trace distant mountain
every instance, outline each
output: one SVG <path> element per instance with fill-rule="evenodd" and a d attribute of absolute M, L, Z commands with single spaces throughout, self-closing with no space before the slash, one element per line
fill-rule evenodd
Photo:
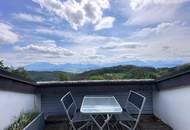
<path fill-rule="evenodd" d="M 38 62 L 36 63 L 35 63 L 24 66 L 24 69 L 28 71 L 43 71 L 50 70 L 55 71 L 51 69 L 55 69 L 54 66 L 56 65 L 44 62 Z"/>
<path fill-rule="evenodd" d="M 172 61 L 145 61 L 135 60 L 131 60 L 133 61 L 121 62 L 112 64 L 106 67 L 108 67 L 122 65 L 133 65 L 141 67 L 153 67 L 158 68 L 169 67 L 173 67 L 183 64 L 185 64 L 185 62 L 180 60 Z"/>
<path fill-rule="evenodd" d="M 63 74 L 69 77 L 73 76 L 72 75 L 72 74 L 64 72 L 58 71 L 27 71 L 28 74 L 32 80 L 37 81 L 59 81 L 60 79 L 60 74 Z"/>
<path fill-rule="evenodd" d="M 24 66 L 25 70 L 30 71 L 62 71 L 76 73 L 80 73 L 86 71 L 88 71 L 94 69 L 100 68 L 100 66 L 92 64 L 68 64 L 70 63 L 66 64 L 61 64 L 55 65 L 57 64 L 52 64 L 44 62 L 39 62 L 35 63 Z"/>
<path fill-rule="evenodd" d="M 151 67 L 140 67 L 132 65 L 121 65 L 117 66 L 111 67 L 106 67 L 92 70 L 83 72 L 84 73 L 69 73 L 58 71 L 29 71 L 27 72 L 31 78 L 32 79 L 36 81 L 59 81 L 60 79 L 60 74 L 64 74 L 68 79 L 69 80 L 105 80 L 124 79 L 133 79 L 131 78 L 140 79 L 145 79 L 156 78 L 161 75 L 161 71 L 162 70 Z M 162 71 L 165 72 L 163 73 L 168 72 L 168 69 Z"/>
<path fill-rule="evenodd" d="M 60 71 L 27 71 L 28 75 L 29 73 L 30 78 L 36 81 L 57 81 L 61 80 L 59 75 L 63 75 L 67 77 L 66 80 L 109 80 L 128 79 L 155 79 L 164 76 L 164 75 L 167 76 L 171 74 L 179 73 L 183 71 L 190 70 L 190 64 L 184 64 L 179 66 L 171 67 L 158 68 L 152 67 L 142 67 L 131 65 L 122 65 L 111 67 L 106 67 L 92 70 L 81 73 L 71 73 Z"/>
<path fill-rule="evenodd" d="M 185 64 L 184 63 L 183 61 L 167 61 L 169 62 L 161 61 L 146 61 L 132 60 L 134 61 L 121 62 L 109 64 L 99 64 L 101 65 L 95 64 L 68 64 L 70 63 L 64 64 L 52 64 L 45 62 L 39 62 L 31 64 L 24 66 L 25 70 L 30 71 L 61 71 L 75 73 L 81 73 L 87 71 L 96 69 L 105 67 L 109 67 L 121 65 L 133 65 L 141 67 L 153 67 L 157 68 L 170 67 L 174 67 L 181 64 Z"/>

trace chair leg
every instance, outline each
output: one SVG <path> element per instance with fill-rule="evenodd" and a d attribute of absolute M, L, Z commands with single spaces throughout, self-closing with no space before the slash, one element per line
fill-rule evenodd
<path fill-rule="evenodd" d="M 108 130 L 110 130 L 109 123 L 108 125 Z"/>
<path fill-rule="evenodd" d="M 140 125 L 137 125 L 136 129 L 137 127 L 137 130 L 141 130 L 141 129 Z"/>
<path fill-rule="evenodd" d="M 115 129 L 113 130 L 118 130 L 117 124 L 113 123 L 115 124 L 110 124 L 111 128 Z"/>
<path fill-rule="evenodd" d="M 93 130 L 93 122 L 91 122 L 91 130 Z"/>
<path fill-rule="evenodd" d="M 117 123 L 116 126 L 115 126 L 117 130 L 119 130 L 120 127 L 118 127 Z"/>
<path fill-rule="evenodd" d="M 116 129 L 117 130 L 118 130 L 118 126 L 117 126 L 119 122 L 117 121 L 112 125 L 114 129 L 115 127 Z"/>
<path fill-rule="evenodd" d="M 116 124 L 115 128 L 116 126 L 116 130 L 118 130 L 118 126 Z"/>

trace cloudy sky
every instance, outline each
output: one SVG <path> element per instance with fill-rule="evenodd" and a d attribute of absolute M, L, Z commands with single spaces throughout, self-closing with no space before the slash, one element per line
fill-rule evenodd
<path fill-rule="evenodd" d="M 90 64 L 106 64 L 133 61 L 142 61 L 146 62 L 151 61 L 170 62 L 190 62 L 190 0 L 18 0 L 10 1 L 0 0 L 0 60 L 3 60 L 7 65 L 20 66 L 37 62 L 47 62 L 57 64 L 71 63 Z"/>

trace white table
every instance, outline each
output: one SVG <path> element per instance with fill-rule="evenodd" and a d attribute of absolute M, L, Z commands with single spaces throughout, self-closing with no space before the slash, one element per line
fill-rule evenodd
<path fill-rule="evenodd" d="M 112 114 L 118 114 L 122 113 L 122 108 L 114 96 L 85 96 L 83 99 L 83 101 L 81 107 L 80 112 L 84 114 L 89 114 L 92 119 L 98 127 L 101 130 L 103 130 L 104 126 L 108 123 L 111 118 Z M 101 115 L 106 113 L 107 117 L 104 122 L 103 125 L 101 125 L 98 123 L 93 115 Z"/>

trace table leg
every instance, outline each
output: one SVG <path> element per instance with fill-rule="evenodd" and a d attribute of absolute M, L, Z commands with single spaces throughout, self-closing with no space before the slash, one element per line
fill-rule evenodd
<path fill-rule="evenodd" d="M 104 130 L 103 129 L 107 123 L 108 123 L 112 116 L 111 114 L 107 114 L 107 117 L 104 121 L 103 125 L 101 126 L 96 120 L 93 116 L 93 115 L 90 114 L 90 116 L 94 122 L 100 130 Z"/>

